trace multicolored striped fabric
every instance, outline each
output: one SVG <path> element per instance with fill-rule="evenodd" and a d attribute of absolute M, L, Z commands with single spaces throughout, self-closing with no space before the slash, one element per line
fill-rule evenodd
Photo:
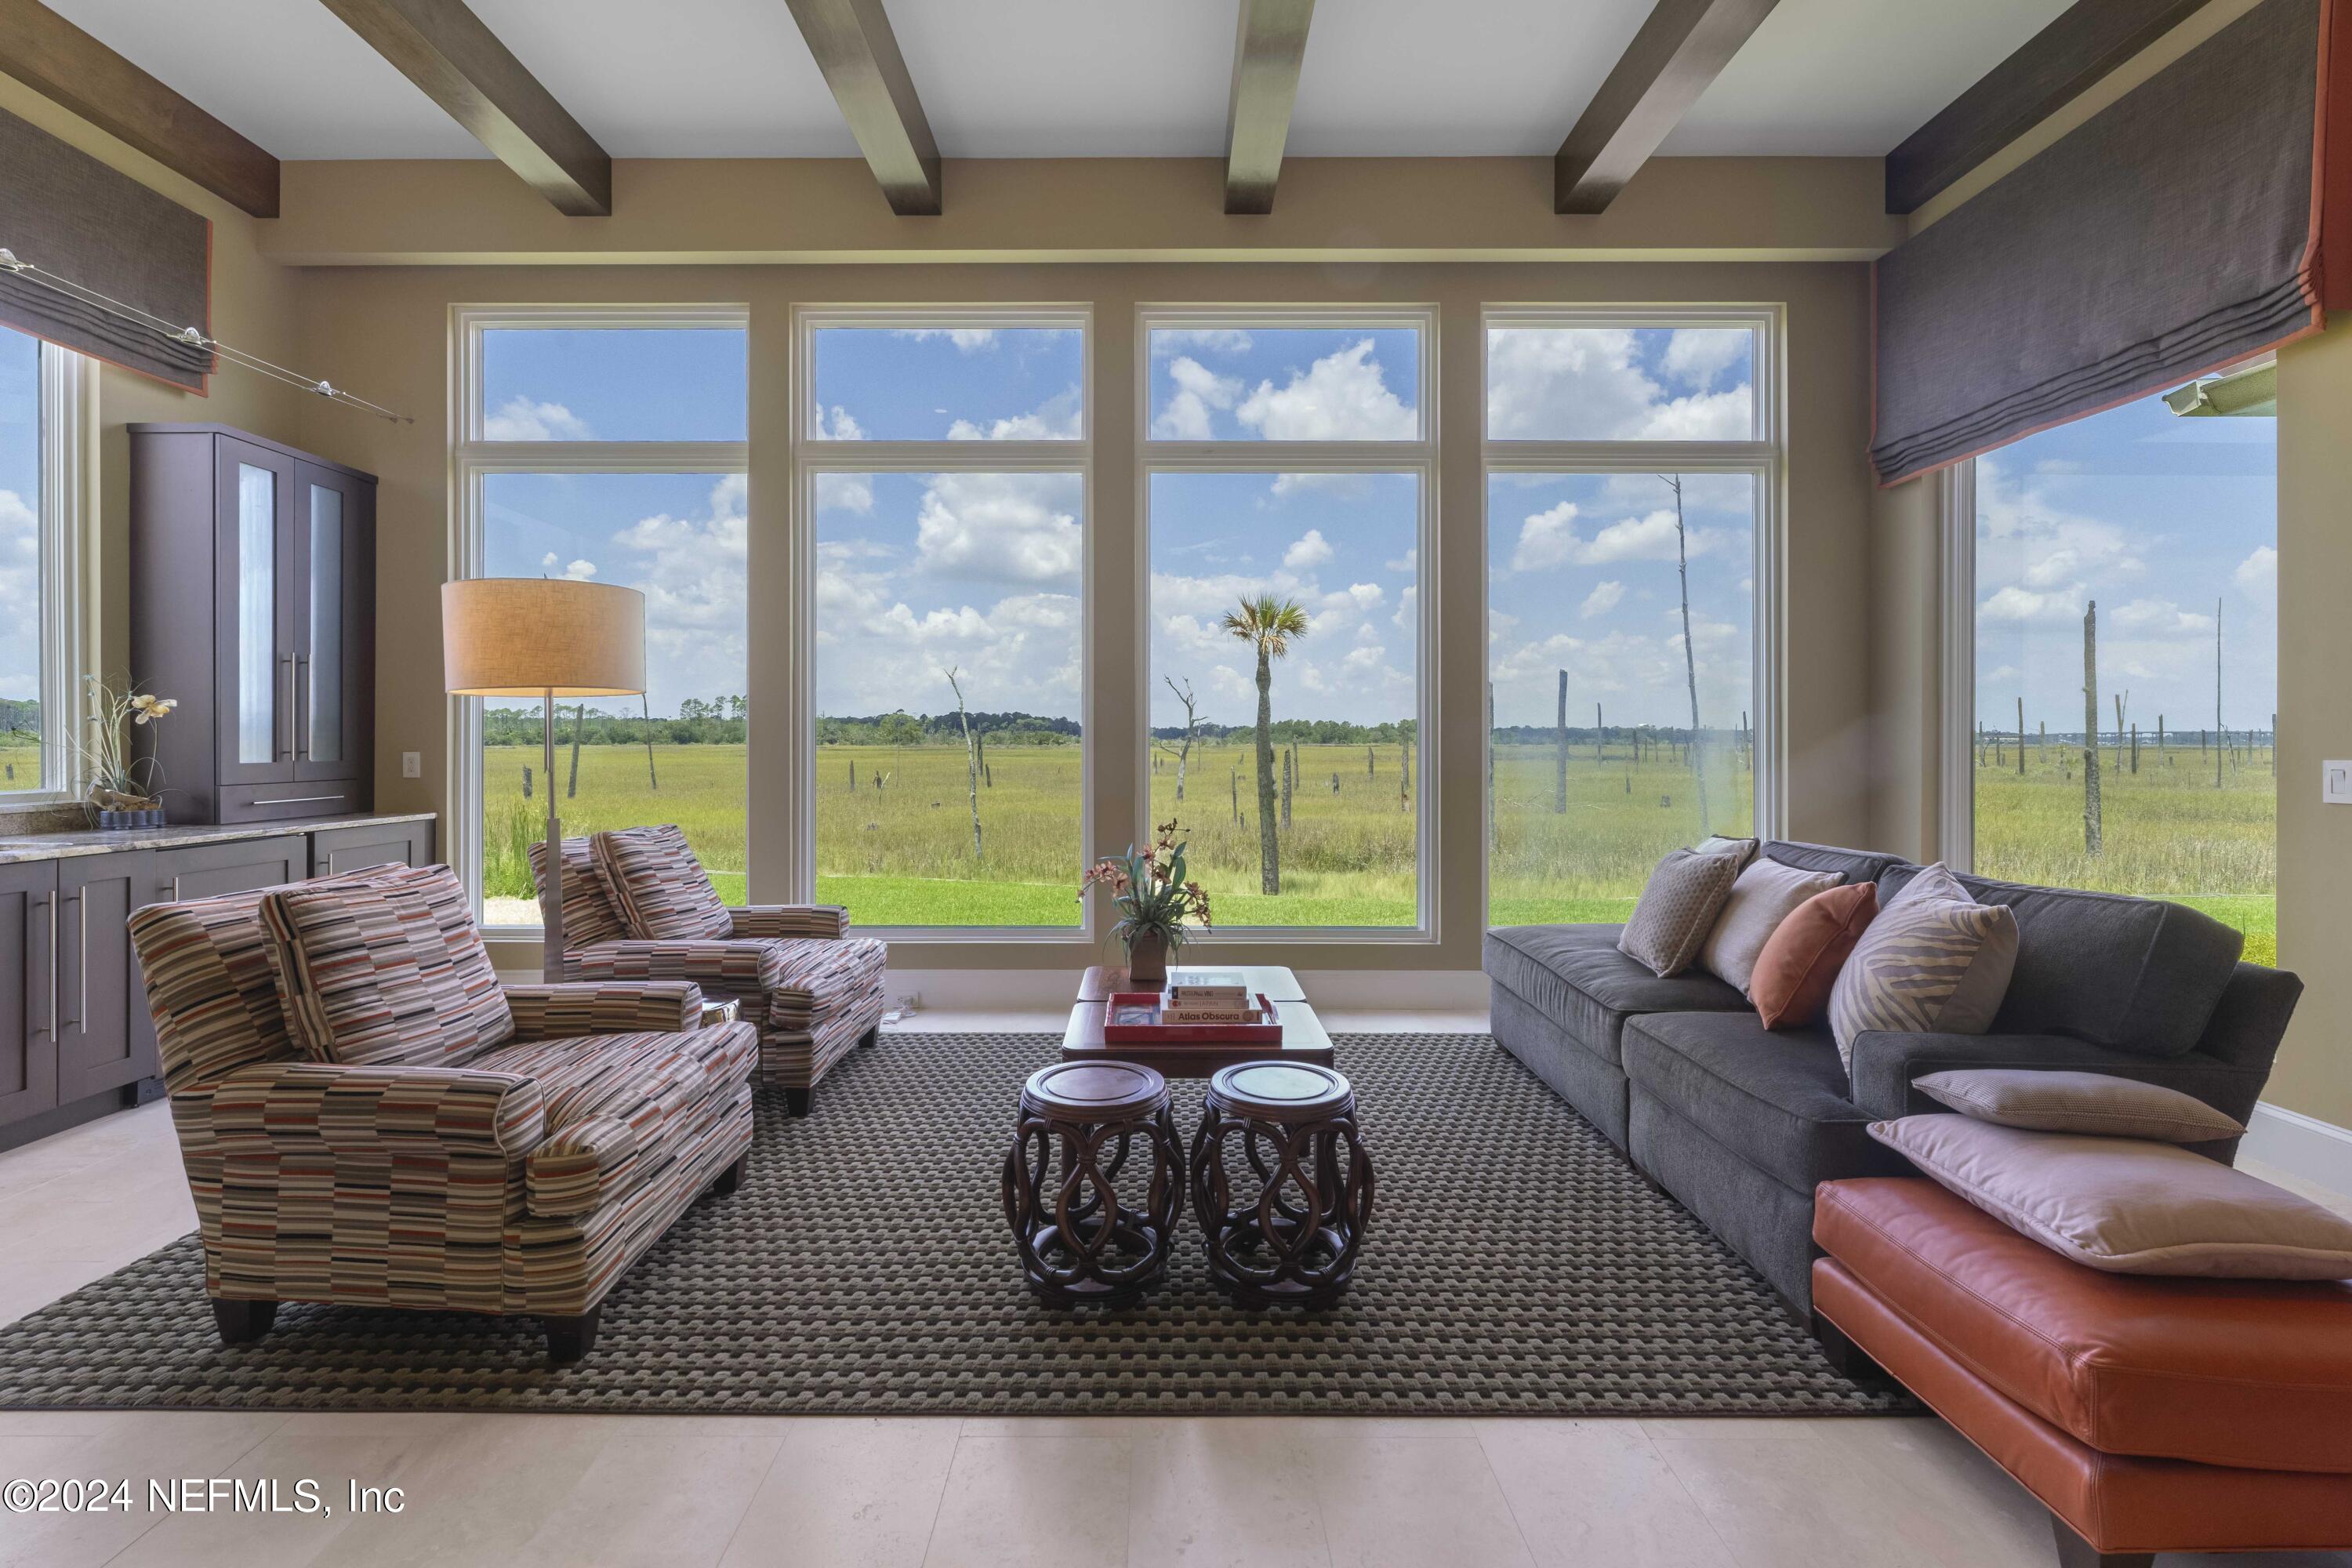
<path fill-rule="evenodd" d="M 677 826 L 662 825 L 597 833 L 592 839 L 592 850 L 632 936 L 639 940 L 724 939 L 732 931 L 732 919 Z M 566 946 L 572 945 L 567 921 Z"/>
<path fill-rule="evenodd" d="M 738 940 L 785 938 L 835 940 L 847 936 L 850 922 L 845 910 L 838 906 L 755 906 L 730 908 L 731 937 Z"/>
<path fill-rule="evenodd" d="M 562 902 L 566 946 L 583 945 L 627 936 L 627 927 L 611 896 L 602 868 L 597 865 L 589 837 L 569 837 L 562 840 Z M 528 851 L 536 893 L 543 904 L 546 889 L 546 846 L 543 840 L 531 842 Z"/>
<path fill-rule="evenodd" d="M 512 1036 L 512 1017 L 489 957 L 466 910 L 464 890 L 446 867 L 396 871 L 359 887 L 290 886 L 269 892 L 260 901 L 260 914 L 275 939 L 273 956 L 291 1032 L 307 1055 L 317 1060 L 347 1064 L 456 1065 Z"/>
<path fill-rule="evenodd" d="M 511 1039 L 520 1042 L 646 1031 L 683 1031 L 699 1027 L 703 997 L 699 986 L 683 980 L 647 983 L 509 984 L 503 988 L 515 1024 Z"/>
<path fill-rule="evenodd" d="M 750 1143 L 758 1029 L 743 1023 L 698 1029 L 700 993 L 692 984 L 520 985 L 505 1004 L 530 1038 L 439 1065 L 353 1065 L 300 1060 L 278 996 L 261 906 L 276 889 L 142 910 L 131 921 L 172 1092 L 173 1114 L 199 1218 L 208 1289 L 215 1297 L 562 1315 L 583 1313 Z M 382 880 L 383 868 L 304 887 L 311 894 Z"/>

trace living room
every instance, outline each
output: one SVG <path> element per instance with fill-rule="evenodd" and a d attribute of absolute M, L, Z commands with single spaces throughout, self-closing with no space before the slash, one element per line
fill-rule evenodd
<path fill-rule="evenodd" d="M 2352 116 L 2327 114 L 2352 53 L 2333 0 L 1676 0 L 1181 8 L 699 0 L 664 11 L 455 0 L 0 0 L 0 1561 L 1780 1563 L 2352 1562 L 2350 978 L 2328 956 L 2352 824 L 2352 702 L 2326 636 L 2352 584 L 2338 519 L 2352 396 Z"/>

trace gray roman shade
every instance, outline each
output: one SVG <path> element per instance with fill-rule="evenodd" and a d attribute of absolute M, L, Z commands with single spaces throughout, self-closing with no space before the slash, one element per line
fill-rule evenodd
<path fill-rule="evenodd" d="M 14 115 L 0 111 L 0 244 L 18 258 L 178 325 L 209 330 L 210 222 Z M 0 323 L 180 386 L 202 391 L 215 363 L 213 354 L 13 275 L 0 273 Z"/>
<path fill-rule="evenodd" d="M 1875 271 L 1875 415 L 1872 458 L 1882 483 L 1896 482 L 2252 355 L 2321 325 L 2319 132 L 2324 121 L 2322 0 L 2268 0 L 1878 261 Z"/>

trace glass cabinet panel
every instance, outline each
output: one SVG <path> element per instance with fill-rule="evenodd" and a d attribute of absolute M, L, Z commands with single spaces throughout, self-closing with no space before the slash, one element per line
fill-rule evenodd
<path fill-rule="evenodd" d="M 276 475 L 268 468 L 240 463 L 237 491 L 237 760 L 244 763 L 267 763 L 276 760 L 276 672 L 278 650 L 276 633 Z"/>
<path fill-rule="evenodd" d="M 308 595 L 310 605 L 308 686 L 302 739 L 303 755 L 313 762 L 341 761 L 343 670 L 342 583 L 343 497 L 339 490 L 313 483 L 309 489 L 310 516 Z"/>

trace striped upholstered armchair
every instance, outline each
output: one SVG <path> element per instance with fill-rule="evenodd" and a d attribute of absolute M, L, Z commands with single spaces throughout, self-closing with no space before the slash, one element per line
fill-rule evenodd
<path fill-rule="evenodd" d="M 751 1139 L 756 1031 L 740 1023 L 702 1029 L 699 990 L 681 982 L 500 985 L 476 933 L 464 893 L 447 868 L 386 866 L 311 882 L 144 908 L 131 917 L 186 1172 L 198 1212 L 207 1289 L 223 1341 L 236 1345 L 268 1332 L 281 1301 L 539 1316 L 555 1362 L 575 1361 L 593 1344 L 604 1299 L 622 1275 L 703 1192 L 734 1190 Z"/>
<path fill-rule="evenodd" d="M 712 998 L 737 1000 L 740 1019 L 758 1027 L 761 1080 L 782 1089 L 792 1114 L 807 1114 L 816 1083 L 855 1046 L 875 1043 L 883 1009 L 887 947 L 877 940 L 850 937 L 847 912 L 829 906 L 724 906 L 676 826 L 636 828 L 563 840 L 562 892 L 566 979 L 585 981 L 690 980 Z M 544 893 L 544 847 L 530 847 L 534 877 Z"/>

